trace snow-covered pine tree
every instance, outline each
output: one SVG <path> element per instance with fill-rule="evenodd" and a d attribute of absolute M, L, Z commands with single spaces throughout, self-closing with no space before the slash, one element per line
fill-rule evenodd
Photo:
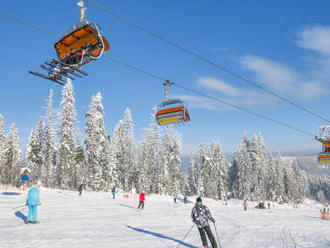
<path fill-rule="evenodd" d="M 118 174 L 119 184 L 122 189 L 129 192 L 132 188 L 136 171 L 135 165 L 136 163 L 136 154 L 134 133 L 133 130 L 134 126 L 133 121 L 130 110 L 127 108 L 124 115 L 124 119 L 119 121 L 114 130 L 112 141 L 113 148 L 114 148 L 117 173 Z"/>
<path fill-rule="evenodd" d="M 274 196 L 274 200 L 276 200 L 278 202 L 282 202 L 285 198 L 286 192 L 285 194 L 284 169 L 281 155 L 279 152 L 275 157 L 273 161 L 275 173 L 274 182 L 275 183 L 274 188 L 275 193 Z"/>
<path fill-rule="evenodd" d="M 198 184 L 199 182 L 198 188 L 199 194 L 201 194 L 206 197 L 212 197 L 214 193 L 212 190 L 210 178 L 211 168 L 211 157 L 208 151 L 206 150 L 205 146 L 206 145 L 200 144 L 198 153 L 199 165 L 199 177 Z"/>
<path fill-rule="evenodd" d="M 275 179 L 275 170 L 274 159 L 272 155 L 273 154 L 269 154 L 268 161 L 268 166 L 266 169 L 266 176 L 265 180 L 266 194 L 266 199 L 274 201 L 276 196 L 275 189 L 276 182 Z"/>
<path fill-rule="evenodd" d="M 190 157 L 189 168 L 188 180 L 189 190 L 189 194 L 191 195 L 195 195 L 197 194 L 198 186 L 198 171 L 197 166 L 195 160 L 193 156 L 193 154 L 192 153 Z"/>
<path fill-rule="evenodd" d="M 2 183 L 4 179 L 5 172 L 3 171 L 4 169 L 4 148 L 6 140 L 5 141 L 4 128 L 4 122 L 3 117 L 0 113 L 0 183 Z"/>
<path fill-rule="evenodd" d="M 68 79 L 66 85 L 63 87 L 62 92 L 61 108 L 60 117 L 60 128 L 59 132 L 60 136 L 59 145 L 59 155 L 60 161 L 57 167 L 57 184 L 59 188 L 66 189 L 72 189 L 74 185 L 73 184 L 73 171 L 75 164 L 75 155 L 74 130 L 76 122 L 76 114 L 74 92 L 72 83 L 70 79 Z"/>
<path fill-rule="evenodd" d="M 153 189 L 153 185 L 152 184 L 154 177 L 154 165 L 155 153 L 153 141 L 154 137 L 153 136 L 153 130 L 149 127 L 146 131 L 145 135 L 143 135 L 140 142 L 138 162 L 137 165 L 138 169 L 137 171 L 135 183 L 136 191 L 139 192 L 145 191 L 143 192 L 151 193 Z"/>
<path fill-rule="evenodd" d="M 76 141 L 75 152 L 75 163 L 73 179 L 75 181 L 73 182 L 74 188 L 78 188 L 81 183 L 85 183 L 85 177 L 87 172 L 85 156 L 83 148 L 81 145 L 80 140 L 78 137 Z"/>
<path fill-rule="evenodd" d="M 251 161 L 251 188 L 252 196 L 254 200 L 265 200 L 266 198 L 265 176 L 266 176 L 265 170 L 267 162 L 265 152 L 265 147 L 261 133 L 259 136 L 255 135 L 253 135 L 252 141 L 250 145 L 249 150 Z"/>
<path fill-rule="evenodd" d="M 137 174 L 137 170 L 136 166 L 137 162 L 137 157 L 135 143 L 134 128 L 134 124 L 131 112 L 129 108 L 126 108 L 124 115 L 123 123 L 124 141 L 123 146 L 125 151 L 124 155 L 124 159 L 128 174 L 126 189 L 127 191 L 131 190 Z"/>
<path fill-rule="evenodd" d="M 226 196 L 228 191 L 228 163 L 226 159 L 225 155 L 222 150 L 221 146 L 219 142 L 213 142 L 211 146 L 211 163 L 213 168 L 212 171 L 214 171 L 215 178 L 214 179 L 214 186 L 216 191 L 216 195 L 213 195 L 219 198 L 217 199 L 225 199 Z"/>
<path fill-rule="evenodd" d="M 53 108 L 53 91 L 51 88 L 47 102 L 46 126 L 46 136 L 45 163 L 43 167 L 44 168 L 43 179 L 43 184 L 47 187 L 53 187 L 55 183 L 54 178 L 56 172 L 57 150 L 56 132 L 54 127 L 55 123 L 54 124 L 55 120 L 56 113 L 54 109 Z"/>
<path fill-rule="evenodd" d="M 47 135 L 45 125 L 43 118 L 40 118 L 40 120 L 35 131 L 36 141 L 37 139 L 38 159 L 37 168 L 35 168 L 34 172 L 35 178 L 33 179 L 37 182 L 41 181 L 43 184 L 46 179 L 45 178 L 47 175 L 47 168 L 45 168 L 47 156 L 47 150 L 46 152 L 47 142 Z"/>
<path fill-rule="evenodd" d="M 28 164 L 27 165 L 30 170 L 31 170 L 30 175 L 30 182 L 36 182 L 37 175 L 36 172 L 38 168 L 39 158 L 39 150 L 38 145 L 37 138 L 35 134 L 35 131 L 32 129 L 30 132 L 26 149 L 26 159 Z"/>
<path fill-rule="evenodd" d="M 161 162 L 163 169 L 161 172 L 161 176 L 163 177 L 162 188 L 162 192 L 171 195 L 175 195 L 179 194 L 180 172 L 181 172 L 180 168 L 181 164 L 180 154 L 181 146 L 181 138 L 180 134 L 176 131 L 175 131 L 171 125 L 167 130 L 167 131 L 163 138 L 162 145 L 161 143 L 162 148 L 161 153 Z"/>
<path fill-rule="evenodd" d="M 153 111 L 151 115 L 150 114 L 151 119 L 151 123 L 149 125 L 150 130 L 151 128 L 150 134 L 152 134 L 152 137 L 150 137 L 151 143 L 153 147 L 153 160 L 152 165 L 149 169 L 149 173 L 151 177 L 150 180 L 150 192 L 156 193 L 160 193 L 161 192 L 162 184 L 162 173 L 158 173 L 163 170 L 163 165 L 161 164 L 160 157 L 160 151 L 161 143 L 160 145 L 162 134 L 162 130 L 159 126 L 157 122 L 155 120 L 155 116 L 157 111 L 157 107 L 153 107 Z"/>
<path fill-rule="evenodd" d="M 251 174 L 252 168 L 251 170 L 252 164 L 251 159 L 249 151 L 250 141 L 249 141 L 246 133 L 244 133 L 240 147 L 235 151 L 233 165 L 234 169 L 232 171 L 236 174 L 231 176 L 233 180 L 232 183 L 232 190 L 236 198 L 243 199 L 247 199 L 252 200 L 251 189 Z"/>
<path fill-rule="evenodd" d="M 305 173 L 299 167 L 298 162 L 296 159 L 293 161 L 292 168 L 292 178 L 294 178 L 293 182 L 289 184 L 290 186 L 290 190 L 291 200 L 295 201 L 296 200 L 301 200 L 305 198 L 306 195 L 307 197 L 308 186 L 307 177 Z"/>
<path fill-rule="evenodd" d="M 19 140 L 18 131 L 14 123 L 11 126 L 9 131 L 6 136 L 4 147 L 4 151 L 3 170 L 5 174 L 4 173 L 3 183 L 6 184 L 14 184 L 19 182 L 20 180 L 20 169 L 24 167 L 25 167 L 24 162 L 22 157 L 22 153 L 19 146 Z"/>
<path fill-rule="evenodd" d="M 115 171 L 114 164 L 111 163 L 110 155 L 110 143 L 106 131 L 104 123 L 104 108 L 102 102 L 102 98 L 101 93 L 97 93 L 96 95 L 92 97 L 89 111 L 86 115 L 87 119 L 86 128 L 86 138 L 85 142 L 86 146 L 86 155 L 87 163 L 89 168 L 88 171 L 89 177 L 87 180 L 87 184 L 90 189 L 95 190 L 105 190 L 109 188 L 111 184 L 115 183 L 114 175 Z"/>
<path fill-rule="evenodd" d="M 111 145 L 113 149 L 114 153 L 115 164 L 116 172 L 118 176 L 118 182 L 117 186 L 121 188 L 121 189 L 125 189 L 127 184 L 127 177 L 128 177 L 126 169 L 124 165 L 125 161 L 124 160 L 124 152 L 125 152 L 122 144 L 124 143 L 123 120 L 120 120 L 115 127 L 113 132 L 113 136 L 111 141 Z"/>

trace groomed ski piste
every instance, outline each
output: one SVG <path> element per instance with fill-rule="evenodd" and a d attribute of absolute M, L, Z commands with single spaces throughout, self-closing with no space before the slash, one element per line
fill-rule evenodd
<path fill-rule="evenodd" d="M 18 206 L 24 205 L 27 193 L 9 189 L 0 191 L 0 247 L 5 248 L 30 247 L 55 248 L 103 248 L 136 247 L 168 248 L 182 247 L 201 248 L 202 246 L 197 227 L 193 228 L 189 235 L 182 242 L 182 239 L 192 226 L 190 215 L 196 197 L 188 197 L 191 203 L 185 204 L 180 200 L 175 205 L 172 197 L 156 195 L 146 195 L 145 209 L 137 211 L 138 195 L 130 194 L 128 198 L 124 197 L 125 193 L 118 193 L 113 200 L 111 193 L 101 192 L 83 192 L 80 197 L 77 192 L 61 190 L 40 189 L 41 204 L 38 208 L 38 224 L 25 224 L 24 221 L 27 216 L 28 208 L 12 209 Z M 321 204 L 310 201 L 295 208 L 290 205 L 271 204 L 271 209 L 254 209 L 255 203 L 249 202 L 248 211 L 243 211 L 242 201 L 234 199 L 227 201 L 228 205 L 213 199 L 203 198 L 203 203 L 208 206 L 216 221 L 216 225 L 220 242 L 221 248 L 286 247 L 306 247 L 325 248 L 330 247 L 330 221 L 320 219 L 320 212 Z M 215 235 L 215 229 L 211 223 L 212 230 Z"/>

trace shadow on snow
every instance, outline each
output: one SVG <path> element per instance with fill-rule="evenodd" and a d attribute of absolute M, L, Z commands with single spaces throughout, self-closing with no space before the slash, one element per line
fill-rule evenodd
<path fill-rule="evenodd" d="M 120 204 L 118 205 L 123 206 L 129 208 L 135 209 L 135 207 L 128 205 L 124 204 Z"/>
<path fill-rule="evenodd" d="M 18 211 L 16 211 L 15 213 L 15 217 L 16 215 L 19 219 L 20 218 L 25 222 L 27 220 L 27 216 L 25 216 L 22 212 Z"/>
<path fill-rule="evenodd" d="M 199 248 L 195 246 L 194 246 L 177 239 L 163 235 L 163 234 L 153 232 L 139 228 L 134 227 L 127 225 L 126 225 L 127 227 L 136 231 L 148 234 L 155 236 L 159 238 L 161 238 L 173 241 L 178 243 L 183 246 L 191 248 Z"/>
<path fill-rule="evenodd" d="M 2 192 L 2 195 L 20 195 L 20 193 L 18 192 Z"/>

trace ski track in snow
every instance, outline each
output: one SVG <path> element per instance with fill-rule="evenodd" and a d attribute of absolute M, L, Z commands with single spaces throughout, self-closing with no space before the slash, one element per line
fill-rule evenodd
<path fill-rule="evenodd" d="M 127 199 L 120 194 L 117 195 L 117 199 L 113 199 L 110 193 L 98 192 L 84 192 L 80 198 L 77 192 L 41 189 L 41 205 L 38 209 L 38 219 L 40 223 L 36 225 L 27 225 L 22 221 L 27 217 L 28 209 L 11 209 L 25 203 L 26 192 L 16 195 L 4 195 L 0 193 L 0 248 L 29 247 L 71 248 L 108 247 L 139 247 L 172 248 L 181 247 L 200 248 L 202 246 L 197 228 L 195 226 L 185 240 L 181 241 L 192 225 L 190 214 L 193 204 L 173 203 L 173 198 L 155 195 L 147 196 L 144 210 L 137 210 L 138 196 Z M 259 210 L 249 206 L 248 211 L 243 211 L 242 201 L 232 199 L 226 207 L 221 202 L 210 199 L 204 199 L 204 203 L 208 206 L 215 219 L 222 248 L 266 247 L 273 248 L 281 247 L 318 248 L 330 248 L 330 221 L 320 221 L 318 209 L 305 207 L 298 209 L 282 206 L 272 209 Z M 213 224 L 211 224 L 212 230 L 216 238 Z"/>

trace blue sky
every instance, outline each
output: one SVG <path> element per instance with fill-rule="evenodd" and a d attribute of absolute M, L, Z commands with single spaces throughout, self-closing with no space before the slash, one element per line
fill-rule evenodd
<path fill-rule="evenodd" d="M 245 77 L 258 82 L 263 86 L 329 119 L 330 34 L 329 1 L 323 1 L 259 1 L 202 1 L 180 0 L 161 1 L 147 0 L 108 1 L 94 0 L 99 4 L 165 37 L 186 47 Z M 100 25 L 111 46 L 108 55 L 178 83 L 316 134 L 324 122 L 272 97 L 233 77 L 105 13 L 88 4 L 87 19 Z M 52 87 L 56 108 L 60 103 L 61 87 L 28 74 L 28 70 L 40 70 L 39 64 L 55 55 L 54 46 L 56 39 L 0 16 L 2 31 L 0 42 L 1 59 L 0 64 L 0 112 L 4 117 L 7 131 L 12 121 L 18 126 L 22 145 L 26 144 L 30 130 L 37 124 L 40 115 L 44 115 L 45 101 Z M 317 152 L 321 147 L 313 138 L 248 114 L 191 94 L 176 87 L 170 87 L 169 96 L 181 96 L 186 98 L 192 121 L 187 126 L 176 128 L 182 134 L 183 152 L 197 151 L 199 144 L 219 140 L 226 153 L 233 153 L 239 144 L 244 131 L 250 136 L 261 131 L 269 151 L 294 152 Z M 118 120 L 122 118 L 126 106 L 131 109 L 135 123 L 135 133 L 138 140 L 143 133 L 143 128 L 148 126 L 153 106 L 159 104 L 163 97 L 162 82 L 126 68 L 107 59 L 101 59 L 82 68 L 91 74 L 87 79 L 74 80 L 80 134 L 84 137 L 85 116 L 92 95 L 101 92 L 106 113 L 106 127 L 111 134 Z M 29 1 L 3 1 L 0 10 L 58 35 L 64 32 L 78 20 L 79 11 L 75 0 L 64 0 L 50 1 L 37 0 Z"/>

